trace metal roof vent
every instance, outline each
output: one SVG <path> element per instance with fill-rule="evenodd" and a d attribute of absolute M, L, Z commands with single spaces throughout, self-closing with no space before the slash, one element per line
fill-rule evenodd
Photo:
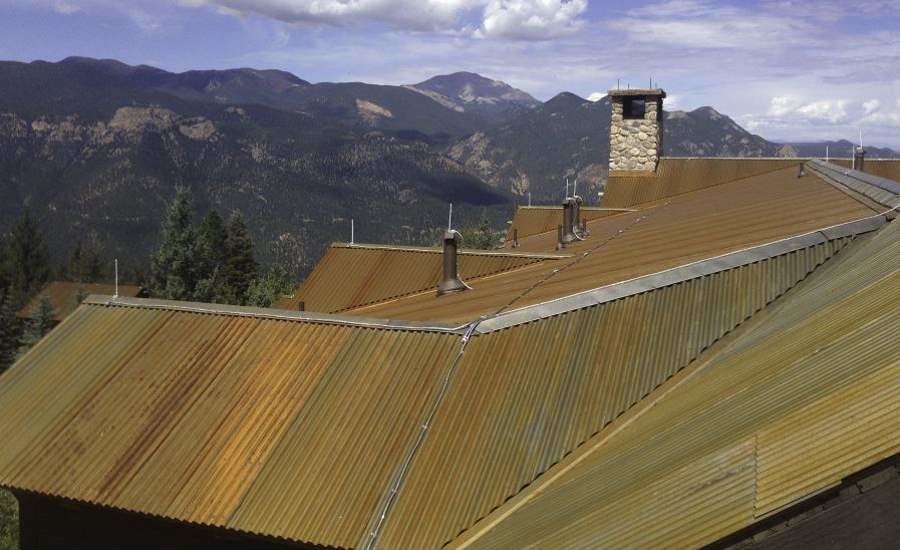
<path fill-rule="evenodd" d="M 449 229 L 443 233 L 443 277 L 437 287 L 437 292 L 438 296 L 450 293 L 459 292 L 471 288 L 459 278 L 458 273 L 457 251 L 459 245 L 460 235 L 456 230 Z"/>
<path fill-rule="evenodd" d="M 583 202 L 583 198 L 577 196 L 567 197 L 563 202 L 563 222 L 559 238 L 559 246 L 563 247 L 576 241 L 583 240 L 583 237 L 578 235 L 578 227 L 581 223 L 580 218 L 580 207 Z"/>

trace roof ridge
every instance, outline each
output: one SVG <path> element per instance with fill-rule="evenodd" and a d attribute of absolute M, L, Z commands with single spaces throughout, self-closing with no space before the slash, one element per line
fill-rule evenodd
<path fill-rule="evenodd" d="M 888 221 L 883 214 L 877 214 L 868 217 L 815 230 L 805 233 L 699 260 L 646 275 L 530 305 L 494 314 L 479 325 L 478 333 L 486 333 L 618 299 L 749 264 L 835 239 L 876 230 Z"/>
<path fill-rule="evenodd" d="M 421 332 L 433 332 L 463 334 L 470 323 L 460 325 L 436 322 L 407 321 L 311 312 L 305 312 L 247 306 L 216 304 L 145 298 L 117 297 L 91 294 L 83 301 L 82 306 L 127 307 L 192 313 L 242 317 L 324 324 L 343 325 L 352 327 Z"/>

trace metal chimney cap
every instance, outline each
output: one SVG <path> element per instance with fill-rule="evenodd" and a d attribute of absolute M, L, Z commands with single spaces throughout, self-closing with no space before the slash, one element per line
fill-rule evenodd
<path fill-rule="evenodd" d="M 449 230 L 445 230 L 443 234 L 443 240 L 457 240 L 461 238 L 461 234 L 455 230 L 451 229 Z"/>

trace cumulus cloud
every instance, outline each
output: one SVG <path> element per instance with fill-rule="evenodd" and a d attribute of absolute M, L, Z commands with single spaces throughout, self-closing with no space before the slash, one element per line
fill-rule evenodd
<path fill-rule="evenodd" d="M 824 122 L 835 124 L 847 122 L 849 118 L 847 108 L 849 103 L 847 100 L 825 99 L 805 103 L 798 98 L 786 96 L 776 96 L 771 99 L 768 115 L 775 118 L 799 119 Z"/>
<path fill-rule="evenodd" d="M 603 92 L 593 92 L 586 98 L 590 101 L 594 102 L 602 100 L 607 94 Z"/>
<path fill-rule="evenodd" d="M 865 114 L 870 114 L 878 110 L 881 104 L 881 102 L 877 99 L 871 99 L 863 103 L 863 109 Z"/>
<path fill-rule="evenodd" d="M 182 5 L 197 7 L 210 6 L 228 14 L 251 14 L 291 23 L 297 23 L 337 25 L 372 22 L 383 23 L 400 29 L 416 31 L 438 31 L 471 35 L 478 38 L 501 38 L 519 40 L 548 40 L 569 34 L 579 29 L 583 23 L 580 17 L 587 8 L 587 0 L 179 0 Z"/>
<path fill-rule="evenodd" d="M 485 8 L 482 25 L 476 32 L 476 36 L 489 38 L 496 37 L 527 40 L 545 40 L 567 35 L 576 31 L 584 24 L 580 17 L 587 8 L 587 0 L 491 0 Z"/>
<path fill-rule="evenodd" d="M 64 0 L 55 0 L 53 3 L 53 8 L 56 12 L 64 14 L 71 14 L 80 11 L 79 7 Z"/>

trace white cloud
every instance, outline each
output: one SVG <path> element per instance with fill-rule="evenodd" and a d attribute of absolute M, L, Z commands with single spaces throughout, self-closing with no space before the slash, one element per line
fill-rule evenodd
<path fill-rule="evenodd" d="M 593 92 L 586 98 L 590 101 L 594 102 L 602 100 L 607 94 L 604 92 Z"/>
<path fill-rule="evenodd" d="M 865 114 L 870 114 L 878 110 L 881 104 L 881 102 L 877 99 L 871 99 L 863 103 L 863 109 Z"/>
<path fill-rule="evenodd" d="M 314 23 L 337 24 L 356 22 L 380 22 L 415 30 L 445 30 L 458 26 L 460 16 L 464 11 L 484 4 L 486 0 L 180 0 L 181 5 L 196 6 L 207 5 L 225 9 L 227 13 L 252 14 L 292 23 Z"/>
<path fill-rule="evenodd" d="M 777 119 L 814 121 L 825 122 L 833 124 L 848 122 L 848 114 L 847 109 L 849 101 L 842 99 L 838 100 L 832 99 L 811 101 L 805 103 L 796 97 L 786 96 L 774 96 L 771 100 L 768 112 L 769 117 Z"/>
<path fill-rule="evenodd" d="M 71 14 L 76 12 L 81 11 L 80 7 L 70 3 L 64 0 L 55 0 L 53 3 L 53 9 L 57 12 L 63 14 Z"/>
<path fill-rule="evenodd" d="M 475 32 L 478 37 L 519 39 L 528 40 L 544 40 L 556 38 L 573 33 L 582 27 L 583 21 L 579 18 L 587 8 L 587 0 L 491 0 L 485 8 L 481 27 Z"/>
<path fill-rule="evenodd" d="M 211 6 L 223 13 L 235 15 L 251 14 L 297 24 L 316 24 L 339 25 L 355 23 L 383 23 L 402 30 L 446 32 L 473 36 L 479 38 L 500 38 L 518 40 L 547 40 L 567 35 L 579 29 L 583 23 L 580 17 L 586 9 L 588 0 L 176 0 L 182 5 L 195 7 Z"/>

